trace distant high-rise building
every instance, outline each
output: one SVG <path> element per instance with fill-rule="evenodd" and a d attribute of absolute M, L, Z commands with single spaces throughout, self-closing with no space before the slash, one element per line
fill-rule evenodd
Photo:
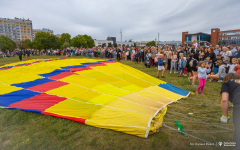
<path fill-rule="evenodd" d="M 53 34 L 53 30 L 47 29 L 48 28 L 45 28 L 41 29 L 33 29 L 33 36 L 32 34 L 33 38 L 34 39 L 37 33 L 40 32 L 46 32 L 51 34 L 52 35 Z"/>
<path fill-rule="evenodd" d="M 113 44 L 117 43 L 116 42 L 116 37 L 109 37 L 108 35 L 107 40 L 108 41 L 113 41 Z"/>
<path fill-rule="evenodd" d="M 55 36 L 59 38 L 61 37 L 61 34 L 56 34 Z"/>
<path fill-rule="evenodd" d="M 19 41 L 29 39 L 32 41 L 33 40 L 32 35 L 32 21 L 28 19 L 17 18 L 15 17 L 14 19 L 4 18 L 0 18 L 0 36 L 3 35 L 8 37 L 14 41 L 16 42 Z"/>

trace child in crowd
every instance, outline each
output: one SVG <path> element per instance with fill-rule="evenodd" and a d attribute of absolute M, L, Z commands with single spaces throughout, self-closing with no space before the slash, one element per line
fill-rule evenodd
<path fill-rule="evenodd" d="M 131 57 L 131 61 L 135 60 L 134 59 L 134 53 L 132 51 Z"/>
<path fill-rule="evenodd" d="M 238 63 L 234 68 L 234 69 L 236 72 L 236 73 L 240 75 L 240 58 L 237 59 Z"/>
<path fill-rule="evenodd" d="M 207 76 L 207 72 L 208 72 L 212 71 L 210 69 L 206 69 L 208 68 L 208 63 L 207 65 L 204 61 L 200 61 L 198 65 L 198 76 L 199 84 L 200 84 L 197 89 L 196 91 L 196 95 L 198 95 L 199 90 L 201 89 L 200 93 L 203 95 L 203 91 L 205 84 Z"/>
<path fill-rule="evenodd" d="M 189 76 L 189 81 L 193 80 L 192 81 L 192 85 L 195 86 L 196 86 L 195 83 L 196 80 L 198 75 L 197 71 L 197 67 L 198 63 L 196 59 L 192 58 L 192 59 L 189 63 L 189 65 L 192 69 L 192 75 L 194 76 L 190 77 Z"/>
<path fill-rule="evenodd" d="M 158 55 L 158 67 L 157 78 L 159 78 L 159 76 L 160 70 L 164 70 L 162 72 L 162 76 L 160 77 L 164 78 L 165 69 L 164 66 L 164 56 L 162 52 Z"/>
<path fill-rule="evenodd" d="M 193 58 L 193 54 L 189 54 L 189 58 L 187 60 L 187 64 L 186 65 L 187 71 L 189 74 L 189 79 L 188 77 L 189 81 L 190 83 L 191 81 L 190 77 L 194 76 L 193 75 L 192 72 L 192 68 L 189 64 Z"/>
<path fill-rule="evenodd" d="M 237 64 L 237 58 L 232 58 L 232 64 L 231 64 L 225 67 L 227 67 L 227 73 L 236 73 L 236 70 L 235 72 L 234 68 Z"/>
<path fill-rule="evenodd" d="M 180 55 L 180 58 L 178 64 L 180 68 L 180 73 L 178 77 L 180 77 L 183 73 L 184 69 L 186 66 L 186 58 L 185 60 L 183 55 Z"/>
<path fill-rule="evenodd" d="M 213 67 L 212 66 L 212 60 L 211 62 L 210 57 L 208 57 L 205 59 L 205 63 L 207 63 L 209 68 Z"/>
<path fill-rule="evenodd" d="M 222 60 L 219 60 L 216 62 L 219 67 L 219 71 L 218 72 L 216 75 L 211 75 L 207 77 L 207 79 L 210 78 L 210 81 L 215 80 L 219 81 L 220 82 L 223 80 L 226 74 L 226 70 L 225 65 L 224 65 Z"/>
<path fill-rule="evenodd" d="M 149 57 L 148 56 L 145 62 L 145 64 L 146 68 L 150 68 L 151 62 Z"/>
<path fill-rule="evenodd" d="M 137 63 L 138 64 L 139 55 L 137 51 L 135 54 L 135 65 Z"/>
<path fill-rule="evenodd" d="M 217 56 L 214 60 L 214 74 L 218 73 L 219 67 L 216 62 L 219 60 L 222 60 L 221 54 L 217 54 Z"/>
<path fill-rule="evenodd" d="M 228 55 L 225 60 L 223 60 L 224 65 L 229 66 L 231 64 L 230 61 L 230 57 Z"/>
<path fill-rule="evenodd" d="M 174 68 L 174 73 L 178 73 L 176 72 L 177 62 L 177 56 L 176 52 L 173 52 L 173 55 L 171 57 L 171 66 L 170 73 L 172 73 L 172 69 Z"/>

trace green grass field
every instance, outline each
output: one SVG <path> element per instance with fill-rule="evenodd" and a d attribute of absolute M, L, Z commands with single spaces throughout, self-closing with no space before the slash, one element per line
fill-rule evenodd
<path fill-rule="evenodd" d="M 176 103 L 171 104 L 164 118 L 164 125 L 158 133 L 151 135 L 146 139 L 118 132 L 111 130 L 98 128 L 85 125 L 70 120 L 57 118 L 54 117 L 27 112 L 14 110 L 0 109 L 0 149 L 8 150 L 17 149 L 82 149 L 86 150 L 91 149 L 122 149 L 126 150 L 131 149 L 141 149 L 145 150 L 154 149 L 205 149 L 221 149 L 220 147 L 212 146 L 203 146 L 191 145 L 191 143 L 206 143 L 198 139 L 188 136 L 187 137 L 165 126 L 167 126 L 177 129 L 177 127 L 174 122 L 176 120 L 182 124 L 187 134 L 194 136 L 215 144 L 218 142 L 229 142 L 233 141 L 234 129 L 232 118 L 228 124 L 223 124 L 216 121 L 222 116 L 220 102 L 221 98 L 219 93 L 221 87 L 221 83 L 207 81 L 204 91 L 204 95 L 191 95 L 188 99 L 183 99 Z M 186 77 L 177 77 L 179 74 L 171 74 L 166 70 L 165 79 L 160 79 L 174 85 L 189 91 L 195 92 L 196 88 L 191 85 Z M 144 72 L 152 76 L 156 77 L 157 71 L 155 67 L 147 68 L 142 64 L 135 64 L 134 62 L 126 61 L 121 61 L 121 63 L 128 65 Z M 19 61 L 18 57 L 8 58 L 0 59 L 0 66 Z M 34 56 L 30 59 L 37 59 L 41 58 L 45 59 L 55 57 L 53 56 Z M 189 115 L 188 113 L 193 113 L 193 115 Z M 75 58 L 83 58 L 81 57 L 72 57 Z M 232 114 L 232 110 L 228 113 Z"/>

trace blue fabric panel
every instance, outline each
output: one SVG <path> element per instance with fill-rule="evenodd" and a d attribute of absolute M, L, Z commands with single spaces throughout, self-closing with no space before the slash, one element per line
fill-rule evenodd
<path fill-rule="evenodd" d="M 36 95 L 41 94 L 40 92 L 36 92 L 28 90 L 22 89 L 24 90 L 15 91 L 7 94 L 1 95 L 0 96 L 0 106 L 6 107 L 12 104 L 20 101 L 26 99 L 30 98 Z"/>
<path fill-rule="evenodd" d="M 15 108 L 8 108 L 6 109 L 11 109 L 24 111 L 37 113 L 41 114 L 42 111 L 32 110 L 25 109 Z"/>
<path fill-rule="evenodd" d="M 76 68 L 83 67 L 87 67 L 83 65 L 75 65 L 73 66 L 62 67 L 60 68 L 65 69 Z"/>
<path fill-rule="evenodd" d="M 12 86 L 20 87 L 25 88 L 27 88 L 39 85 L 49 82 L 54 81 L 54 80 L 46 78 L 41 78 L 43 79 L 37 79 L 33 81 L 26 82 L 17 84 L 12 84 Z"/>
<path fill-rule="evenodd" d="M 187 96 L 189 93 L 189 91 L 187 91 L 172 85 L 168 83 L 164 84 L 159 84 L 158 86 L 167 90 L 172 91 L 172 92 L 183 96 Z"/>
<path fill-rule="evenodd" d="M 63 72 L 67 72 L 67 70 L 63 70 L 57 69 L 52 72 L 45 74 L 40 74 L 40 76 L 47 77 L 48 77 L 52 76 L 57 75 Z"/>
<path fill-rule="evenodd" d="M 102 64 L 99 62 L 96 62 L 92 63 L 81 63 L 84 65 L 91 65 Z"/>

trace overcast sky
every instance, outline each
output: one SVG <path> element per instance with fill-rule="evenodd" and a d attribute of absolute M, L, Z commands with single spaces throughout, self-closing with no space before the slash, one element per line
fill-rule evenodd
<path fill-rule="evenodd" d="M 159 31 L 160 35 L 160 41 L 181 40 L 181 35 L 183 31 L 189 31 L 189 33 L 202 32 L 210 33 L 211 28 L 217 27 L 223 30 L 240 29 L 240 0 L 0 0 L 0 17 L 5 18 L 12 18 L 16 17 L 23 18 L 28 18 L 32 20 L 34 29 L 48 28 L 54 31 L 54 34 L 69 33 L 73 37 L 79 34 L 88 34 L 94 39 L 105 40 L 107 36 L 113 36 L 117 37 L 117 41 L 121 41 L 120 34 L 120 28 L 122 28 L 123 34 L 123 41 L 131 39 L 138 41 L 155 40 Z"/>

